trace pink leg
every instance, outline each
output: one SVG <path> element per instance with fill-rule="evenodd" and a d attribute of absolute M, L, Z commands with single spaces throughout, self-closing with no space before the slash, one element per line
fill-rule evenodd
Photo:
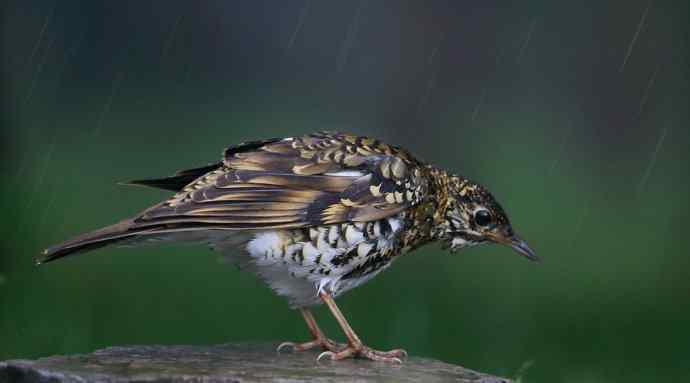
<path fill-rule="evenodd" d="M 283 348 L 288 347 L 292 348 L 293 351 L 303 351 L 311 349 L 315 347 L 320 347 L 325 350 L 334 351 L 338 351 L 345 347 L 327 338 L 323 332 L 319 327 L 313 315 L 309 309 L 303 308 L 300 310 L 306 322 L 313 339 L 314 340 L 302 343 L 284 342 L 278 346 L 277 351 L 280 352 Z"/>
<path fill-rule="evenodd" d="M 397 363 L 402 363 L 401 358 L 407 356 L 407 351 L 400 349 L 396 349 L 385 352 L 372 349 L 364 345 L 363 343 L 351 327 L 338 307 L 330 294 L 323 292 L 319 295 L 329 308 L 343 330 L 348 340 L 348 346 L 339 351 L 331 350 L 321 353 L 317 359 L 328 357 L 332 360 L 339 360 L 352 357 L 360 357 L 372 360 Z"/>

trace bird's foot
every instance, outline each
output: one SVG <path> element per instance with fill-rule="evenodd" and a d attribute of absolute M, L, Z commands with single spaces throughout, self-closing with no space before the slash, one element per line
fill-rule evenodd
<path fill-rule="evenodd" d="M 392 363 L 402 364 L 402 358 L 406 358 L 408 354 L 404 349 L 396 349 L 389 351 L 380 351 L 372 349 L 367 346 L 361 345 L 356 346 L 348 345 L 347 347 L 339 351 L 333 351 L 331 350 L 322 352 L 317 358 L 318 361 L 324 358 L 330 358 L 330 360 L 340 360 L 348 358 L 357 358 L 357 357 L 371 360 Z"/>
<path fill-rule="evenodd" d="M 279 345 L 276 350 L 279 353 L 285 349 L 290 348 L 294 352 L 299 352 L 309 350 L 316 347 L 319 347 L 324 350 L 328 350 L 330 352 L 338 352 L 346 348 L 346 346 L 338 343 L 330 339 L 326 338 L 318 338 L 308 342 L 299 343 L 291 342 L 284 342 Z"/>

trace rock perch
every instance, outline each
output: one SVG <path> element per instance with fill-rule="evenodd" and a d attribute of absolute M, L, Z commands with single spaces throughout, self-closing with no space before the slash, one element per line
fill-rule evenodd
<path fill-rule="evenodd" d="M 31 360 L 12 360 L 0 362 L 0 382 L 23 383 L 84 383 L 89 382 L 110 383 L 157 382 L 176 383 L 228 383 L 279 382 L 283 383 L 312 382 L 461 382 L 484 383 L 511 383 L 508 379 L 496 377 L 466 369 L 462 367 L 430 359 L 411 357 L 401 366 L 363 360 L 326 361 L 316 362 L 317 352 L 289 353 L 276 354 L 275 345 L 263 344 L 227 344 L 214 346 L 134 346 L 110 347 L 85 355 L 55 356 Z"/>

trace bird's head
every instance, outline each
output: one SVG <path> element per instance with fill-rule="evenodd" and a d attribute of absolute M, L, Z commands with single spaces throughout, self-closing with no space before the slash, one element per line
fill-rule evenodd
<path fill-rule="evenodd" d="M 487 243 L 496 243 L 509 246 L 520 254 L 533 261 L 540 261 L 540 259 L 522 238 L 518 236 L 513 229 L 507 215 L 501 206 L 486 188 L 480 185 L 461 177 L 451 177 L 448 187 L 448 204 L 445 213 L 445 231 L 442 236 L 445 245 L 453 251 L 466 247 Z"/>

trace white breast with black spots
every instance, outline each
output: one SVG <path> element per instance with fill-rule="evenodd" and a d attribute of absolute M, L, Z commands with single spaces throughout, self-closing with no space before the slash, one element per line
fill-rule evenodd
<path fill-rule="evenodd" d="M 373 222 L 337 224 L 297 230 L 284 230 L 266 231 L 258 233 L 246 244 L 246 250 L 251 259 L 249 263 L 252 270 L 265 280 L 276 293 L 287 297 L 293 307 L 300 307 L 320 303 L 317 292 L 326 291 L 337 296 L 367 281 L 389 266 L 397 247 L 396 243 L 402 230 L 401 215 Z"/>

